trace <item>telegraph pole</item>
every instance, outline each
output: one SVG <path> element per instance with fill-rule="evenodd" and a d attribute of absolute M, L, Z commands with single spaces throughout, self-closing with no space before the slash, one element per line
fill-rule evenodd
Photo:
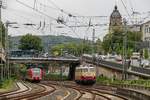
<path fill-rule="evenodd" d="M 126 19 L 123 20 L 124 26 L 124 32 L 123 36 L 124 34 L 123 41 L 123 71 L 122 75 L 123 73 L 122 79 L 125 80 L 126 80 L 126 66 L 127 68 L 126 64 L 127 66 L 126 61 L 126 57 L 127 53 L 126 55 L 127 49 L 126 51 L 127 47 L 127 23 Z"/>

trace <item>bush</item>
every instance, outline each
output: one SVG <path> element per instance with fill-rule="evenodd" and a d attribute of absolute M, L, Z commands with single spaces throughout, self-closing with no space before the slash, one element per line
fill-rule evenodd
<path fill-rule="evenodd" d="M 67 76 L 62 76 L 59 74 L 54 73 L 50 73 L 50 74 L 45 75 L 44 79 L 47 80 L 53 80 L 55 81 L 60 80 L 58 81 L 63 80 L 67 80 Z"/>
<path fill-rule="evenodd" d="M 6 79 L 1 82 L 0 88 L 6 89 L 10 89 L 12 87 L 14 80 L 10 78 L 11 79 Z"/>
<path fill-rule="evenodd" d="M 150 80 L 145 80 L 141 79 L 137 80 L 124 80 L 110 79 L 106 77 L 100 76 L 98 77 L 97 78 L 97 83 L 101 84 L 105 84 L 110 85 L 108 84 L 114 85 L 118 85 L 118 84 L 122 85 L 123 84 L 131 85 L 135 85 L 147 87 L 150 87 Z"/>

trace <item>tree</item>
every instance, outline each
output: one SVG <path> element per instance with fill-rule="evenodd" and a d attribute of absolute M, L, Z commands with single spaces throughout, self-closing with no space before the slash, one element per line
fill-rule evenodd
<path fill-rule="evenodd" d="M 148 53 L 148 49 L 144 49 L 144 58 L 147 59 L 148 59 L 149 55 Z"/>
<path fill-rule="evenodd" d="M 42 49 L 43 49 L 41 40 L 38 36 L 30 35 L 32 34 L 28 34 L 26 35 L 21 37 L 20 41 L 18 42 L 20 42 L 19 49 L 24 50 L 35 50 L 42 51 Z"/>
<path fill-rule="evenodd" d="M 102 46 L 106 54 L 107 52 L 112 53 L 114 52 L 118 54 L 122 54 L 123 46 L 123 38 L 124 36 L 123 32 L 117 31 L 119 32 L 111 33 L 107 34 L 103 39 L 103 41 Z M 137 43 L 141 41 L 141 35 L 143 35 L 139 32 L 134 32 L 128 31 L 125 35 L 127 35 L 127 54 L 129 57 L 132 53 L 132 51 L 137 51 L 135 52 L 139 51 L 138 46 L 138 44 Z"/>
<path fill-rule="evenodd" d="M 100 54 L 104 53 L 103 52 L 102 46 L 102 42 L 99 38 L 96 42 L 96 48 L 95 48 L 97 53 Z"/>
<path fill-rule="evenodd" d="M 61 50 L 64 50 L 64 44 L 60 44 L 53 46 L 51 50 L 51 54 L 55 56 L 60 56 L 62 52 Z"/>
<path fill-rule="evenodd" d="M 1 21 L 0 24 L 0 46 L 5 47 L 5 32 L 6 30 L 3 23 Z"/>
<path fill-rule="evenodd" d="M 111 34 L 106 34 L 103 39 L 102 47 L 104 50 L 105 54 L 109 52 L 111 52 L 111 48 L 110 50 L 111 44 L 111 40 L 112 34 L 110 33 Z"/>
<path fill-rule="evenodd" d="M 75 55 L 76 56 L 80 56 L 84 53 L 86 53 L 91 54 L 92 50 L 91 47 L 92 46 L 86 43 L 65 43 L 67 44 L 62 44 L 56 45 L 52 47 L 51 52 L 54 56 L 60 56 L 61 54 L 61 52 L 62 54 L 64 50 L 65 51 L 69 54 Z"/>

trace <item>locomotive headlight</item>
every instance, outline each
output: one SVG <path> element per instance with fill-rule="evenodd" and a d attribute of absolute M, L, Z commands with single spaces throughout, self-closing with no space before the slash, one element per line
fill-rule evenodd
<path fill-rule="evenodd" d="M 95 75 L 93 78 L 96 79 Z"/>

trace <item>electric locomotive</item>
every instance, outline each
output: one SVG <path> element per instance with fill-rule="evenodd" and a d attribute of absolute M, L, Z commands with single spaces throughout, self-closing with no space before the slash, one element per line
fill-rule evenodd
<path fill-rule="evenodd" d="M 80 67 L 77 67 L 75 71 L 75 82 L 81 84 L 91 84 L 91 85 L 95 83 L 96 81 L 96 71 L 94 67 L 90 65 L 80 65 Z"/>
<path fill-rule="evenodd" d="M 36 82 L 40 82 L 42 80 L 43 74 L 43 70 L 40 68 L 31 68 L 27 69 L 26 75 L 26 79 L 33 82 L 33 81 Z"/>

